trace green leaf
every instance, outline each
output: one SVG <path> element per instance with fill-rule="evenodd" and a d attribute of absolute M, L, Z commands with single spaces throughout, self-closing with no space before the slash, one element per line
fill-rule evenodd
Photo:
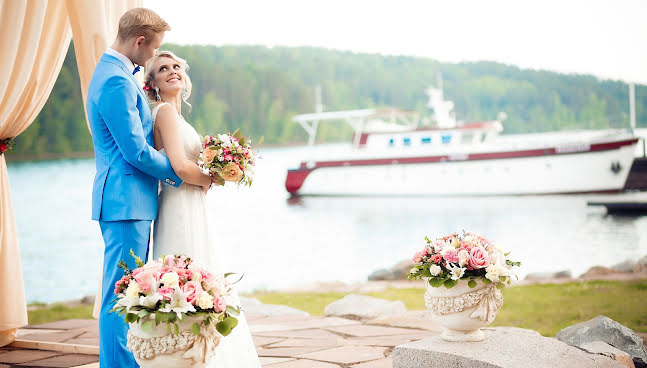
<path fill-rule="evenodd" d="M 436 288 L 441 286 L 444 282 L 445 280 L 442 278 L 430 278 L 429 281 L 429 283 L 431 286 Z"/>
<path fill-rule="evenodd" d="M 432 277 L 432 276 L 429 269 L 425 268 L 422 273 L 422 276 L 425 277 Z"/>
<path fill-rule="evenodd" d="M 261 136 L 258 140 L 257 144 L 260 145 L 264 142 L 264 136 Z"/>
<path fill-rule="evenodd" d="M 505 284 L 501 282 L 500 282 L 496 284 L 497 289 L 502 290 L 505 288 Z"/>
<path fill-rule="evenodd" d="M 191 332 L 196 336 L 200 334 L 200 329 L 201 331 L 200 325 L 196 322 L 197 323 L 193 323 L 191 327 Z"/>
<path fill-rule="evenodd" d="M 150 332 L 152 328 L 152 325 L 153 321 L 149 320 L 142 324 L 141 329 L 145 332 Z"/>
<path fill-rule="evenodd" d="M 456 280 L 449 279 L 444 282 L 444 286 L 448 289 L 450 289 L 457 285 L 458 281 Z"/>
<path fill-rule="evenodd" d="M 138 318 L 136 314 L 128 313 L 127 313 L 125 317 L 125 321 L 128 323 L 134 323 Z"/>
<path fill-rule="evenodd" d="M 147 310 L 142 310 L 136 315 L 140 318 L 146 317 L 150 312 Z"/>
<path fill-rule="evenodd" d="M 143 267 L 145 264 L 140 257 L 137 256 L 131 248 L 129 253 L 134 259 L 137 266 L 138 267 Z"/>
<path fill-rule="evenodd" d="M 238 324 L 238 320 L 236 318 L 232 317 L 227 317 L 222 321 L 217 324 L 216 323 L 216 328 L 219 333 L 224 336 L 228 336 L 231 332 L 237 325 Z"/>
<path fill-rule="evenodd" d="M 482 278 L 482 282 L 487 285 L 491 284 L 492 282 L 492 281 L 486 278 Z"/>
<path fill-rule="evenodd" d="M 471 288 L 473 288 L 477 286 L 477 282 L 475 280 L 471 280 L 468 282 L 468 286 Z"/>
<path fill-rule="evenodd" d="M 236 308 L 233 306 L 230 305 L 226 307 L 226 311 L 230 314 L 235 315 L 239 315 L 240 313 L 240 308 Z"/>
<path fill-rule="evenodd" d="M 175 322 L 173 325 L 173 331 L 174 335 L 179 335 L 179 327 Z"/>

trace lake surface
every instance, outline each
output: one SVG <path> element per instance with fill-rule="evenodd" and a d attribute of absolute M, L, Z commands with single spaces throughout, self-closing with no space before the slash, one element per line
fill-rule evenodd
<path fill-rule="evenodd" d="M 512 252 L 511 257 L 522 262 L 519 277 L 532 272 L 569 270 L 576 276 L 596 265 L 610 266 L 628 259 L 647 256 L 647 217 L 608 217 L 603 208 L 586 207 L 586 202 L 593 196 L 459 197 L 378 197 L 341 198 L 307 197 L 292 201 L 284 188 L 286 169 L 295 165 L 312 148 L 297 147 L 262 150 L 262 158 L 258 161 L 255 181 L 252 189 L 231 187 L 213 189 L 206 198 L 216 215 L 221 208 L 240 208 L 240 219 L 222 226 L 222 231 L 210 245 L 222 249 L 230 270 L 246 273 L 238 288 L 244 291 L 284 288 L 319 281 L 363 282 L 373 270 L 390 267 L 402 259 L 407 259 L 424 245 L 424 235 L 435 237 L 464 229 L 481 233 Z M 90 220 L 92 183 L 95 171 L 93 159 L 9 163 L 9 174 L 16 215 L 24 278 L 28 302 L 50 302 L 74 299 L 96 293 L 102 261 L 103 244 L 98 224 Z M 337 149 L 337 145 L 325 147 L 316 150 Z"/>

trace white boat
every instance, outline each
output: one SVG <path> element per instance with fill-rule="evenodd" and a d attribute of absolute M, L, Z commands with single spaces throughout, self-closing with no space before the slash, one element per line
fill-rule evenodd
<path fill-rule="evenodd" d="M 302 125 L 309 135 L 309 143 L 314 144 L 318 124 L 336 120 L 343 120 L 353 127 L 355 132 L 351 148 L 311 157 L 301 162 L 299 167 L 288 171 L 285 184 L 287 191 L 294 195 L 518 195 L 572 193 L 613 193 L 623 189 L 633 162 L 638 138 L 626 130 L 611 130 L 554 132 L 518 135 L 501 135 L 505 114 L 501 113 L 497 120 L 467 124 L 455 121 L 452 102 L 443 100 L 442 90 L 431 88 L 427 91 L 437 124 L 434 128 L 419 126 L 420 117 L 417 112 L 398 109 L 371 109 L 328 112 L 320 112 L 296 116 L 293 120 Z"/>

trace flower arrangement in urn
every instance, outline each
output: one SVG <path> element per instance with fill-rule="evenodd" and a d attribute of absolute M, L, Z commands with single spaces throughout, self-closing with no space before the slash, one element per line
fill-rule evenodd
<path fill-rule="evenodd" d="M 213 136 L 205 136 L 202 151 L 198 159 L 198 163 L 202 170 L 214 177 L 217 185 L 224 185 L 226 181 L 251 186 L 252 182 L 253 169 L 255 164 L 255 155 L 251 148 L 251 139 L 242 135 L 238 129 L 232 134 L 220 134 Z"/>
<path fill-rule="evenodd" d="M 226 279 L 229 274 L 219 275 L 212 274 L 188 257 L 181 255 L 164 256 L 157 260 L 151 260 L 146 264 L 130 250 L 138 268 L 131 271 L 123 260 L 118 266 L 124 270 L 125 274 L 115 285 L 115 305 L 111 311 L 123 315 L 130 328 L 127 337 L 127 346 L 133 353 L 136 361 L 142 367 L 204 367 L 213 354 L 222 337 L 229 335 L 239 322 L 235 317 L 240 314 L 240 307 L 231 303 L 231 285 Z"/>
<path fill-rule="evenodd" d="M 414 280 L 423 278 L 428 282 L 425 294 L 425 303 L 435 321 L 445 328 L 442 338 L 449 341 L 481 341 L 485 336 L 479 328 L 491 324 L 503 302 L 501 291 L 514 275 L 512 271 L 513 267 L 521 266 L 519 262 L 508 259 L 508 255 L 495 244 L 482 236 L 471 232 L 464 232 L 460 235 L 456 233 L 432 240 L 426 237 L 426 244 L 422 251 L 416 252 L 412 260 L 414 264 L 407 277 Z"/>

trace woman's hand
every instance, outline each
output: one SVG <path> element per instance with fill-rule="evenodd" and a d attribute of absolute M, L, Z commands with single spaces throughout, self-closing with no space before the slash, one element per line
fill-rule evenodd
<path fill-rule="evenodd" d="M 207 185 L 209 186 L 204 186 L 203 184 L 202 189 L 205 195 L 206 195 L 210 188 L 211 188 L 211 184 Z"/>

